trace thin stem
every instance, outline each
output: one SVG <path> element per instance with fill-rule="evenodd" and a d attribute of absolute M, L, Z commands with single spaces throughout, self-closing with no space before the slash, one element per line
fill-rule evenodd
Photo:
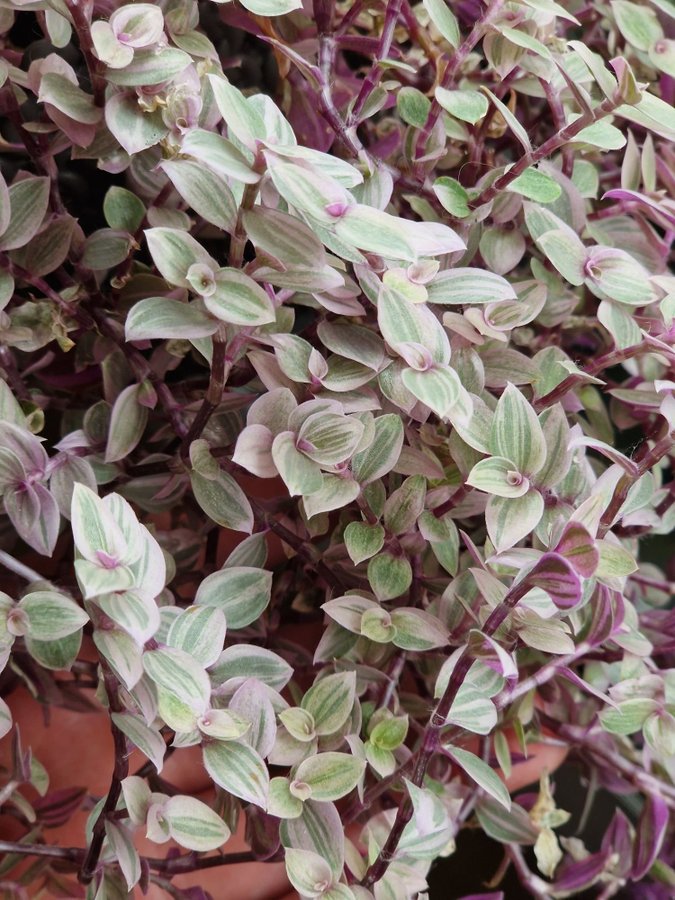
<path fill-rule="evenodd" d="M 596 649 L 593 645 L 582 641 L 573 652 L 561 657 L 555 658 L 540 668 L 532 675 L 517 684 L 510 690 L 505 691 L 496 698 L 494 702 L 498 709 L 502 709 L 514 703 L 534 689 L 541 686 L 559 675 L 561 669 L 567 668 L 577 662 L 585 655 Z"/>
<path fill-rule="evenodd" d="M 444 72 L 439 85 L 446 89 L 452 86 L 461 67 L 487 30 L 491 22 L 504 4 L 504 0 L 491 0 L 481 15 L 475 22 L 470 32 L 451 58 Z M 427 143 L 442 110 L 440 105 L 434 96 L 424 127 L 420 130 L 415 147 L 415 158 L 423 157 Z"/>
<path fill-rule="evenodd" d="M 616 486 L 611 500 L 602 516 L 598 533 L 600 539 L 608 532 L 625 501 L 632 486 L 636 482 L 663 458 L 671 452 L 675 444 L 675 438 L 669 434 L 658 441 L 643 457 L 637 464 L 636 471 L 633 475 L 627 473 L 623 475 Z"/>
<path fill-rule="evenodd" d="M 421 747 L 418 751 L 411 783 L 421 787 L 429 764 L 439 747 L 441 731 L 445 724 L 453 703 L 474 661 L 470 648 L 466 645 L 452 672 L 447 686 L 425 729 Z M 398 809 L 393 826 L 383 847 L 378 856 L 369 868 L 362 882 L 365 887 L 370 887 L 379 881 L 384 875 L 395 854 L 405 827 L 412 817 L 412 805 L 407 795 Z M 493 610 L 482 628 L 482 633 L 489 638 L 494 634 L 520 600 L 530 589 L 529 580 L 525 579 L 511 588 L 500 604 Z"/>
<path fill-rule="evenodd" d="M 311 542 L 304 540 L 288 529 L 265 511 L 255 499 L 249 498 L 256 522 L 261 527 L 270 530 L 286 543 L 323 578 L 327 585 L 339 593 L 343 592 L 346 586 L 341 576 L 335 572 L 324 562 L 320 559 L 317 552 Z"/>
<path fill-rule="evenodd" d="M 626 348 L 611 351 L 598 357 L 594 360 L 589 361 L 583 371 L 584 374 L 594 376 L 605 370 L 636 356 L 646 353 L 658 352 L 659 351 L 647 342 L 641 341 L 640 343 Z M 569 375 L 554 388 L 545 395 L 534 401 L 534 407 L 539 412 L 547 408 L 560 400 L 571 390 L 583 384 L 583 377 L 579 374 L 574 373 Z"/>
<path fill-rule="evenodd" d="M 10 571 L 29 582 L 43 581 L 43 576 L 17 560 L 8 553 L 4 551 L 0 550 L 0 564 Z"/>
<path fill-rule="evenodd" d="M 543 724 L 562 739 L 570 746 L 582 747 L 585 758 L 594 757 L 601 761 L 602 768 L 617 773 L 640 791 L 661 796 L 671 809 L 675 809 L 675 788 L 646 770 L 643 764 L 634 762 L 628 759 L 598 740 L 598 731 L 579 728 L 561 723 L 556 719 L 540 711 L 539 715 Z"/>
<path fill-rule="evenodd" d="M 96 106 L 103 107 L 105 102 L 106 81 L 103 73 L 105 66 L 96 58 L 91 32 L 91 23 L 93 7 L 91 0 L 66 0 L 66 4 L 71 16 L 78 39 L 81 51 L 86 64 Z"/>
<path fill-rule="evenodd" d="M 536 900 L 549 900 L 550 895 L 549 890 L 549 885 L 533 873 L 532 873 L 527 864 L 520 846 L 516 844 L 509 844 L 505 846 L 506 852 L 512 863 L 522 885 Z"/>
<path fill-rule="evenodd" d="M 107 818 L 114 812 L 121 794 L 122 782 L 129 774 L 129 762 L 126 737 L 117 727 L 111 717 L 110 724 L 114 746 L 114 764 L 110 787 L 105 802 L 93 827 L 92 840 L 78 874 L 79 881 L 83 884 L 88 884 L 93 880 L 97 867 L 105 835 L 105 826 Z M 119 699 L 117 682 L 115 676 L 104 668 L 104 684 L 111 713 L 124 711 L 124 707 Z"/>
<path fill-rule="evenodd" d="M 538 78 L 539 82 L 543 89 L 554 119 L 555 125 L 558 130 L 562 130 L 565 126 L 565 112 L 559 94 L 547 79 L 543 78 Z M 562 163 L 562 171 L 565 176 L 571 179 L 574 165 L 574 157 L 573 148 L 568 144 L 561 147 Z"/>
<path fill-rule="evenodd" d="M 402 0 L 388 0 L 385 15 L 383 28 L 377 55 L 377 59 L 370 69 L 362 84 L 346 124 L 348 128 L 352 128 L 358 123 L 359 117 L 367 102 L 380 80 L 383 70 L 381 62 L 388 57 L 391 47 L 395 30 L 401 11 Z"/>
<path fill-rule="evenodd" d="M 537 148 L 523 154 L 513 166 L 469 204 L 474 209 L 487 203 L 504 190 L 527 169 L 539 162 L 570 142 L 581 131 L 588 126 L 610 115 L 622 102 L 621 98 L 606 98 L 601 104 L 589 112 L 583 114 L 556 133 Z"/>
<path fill-rule="evenodd" d="M 212 336 L 213 350 L 208 388 L 198 412 L 183 439 L 181 447 L 181 455 L 185 460 L 188 456 L 191 443 L 200 437 L 211 416 L 221 403 L 223 392 L 233 365 L 243 344 L 248 336 L 246 328 L 237 334 L 228 347 L 227 340 L 227 329 L 225 325 L 221 325 L 220 329 Z M 258 184 L 249 184 L 245 188 L 229 250 L 228 263 L 231 268 L 238 269 L 242 266 L 247 237 L 243 222 L 243 213 L 253 208 L 257 194 Z"/>
<path fill-rule="evenodd" d="M 437 518 L 441 518 L 447 513 L 458 505 L 473 489 L 470 485 L 463 483 L 448 499 L 432 510 L 433 515 Z"/>
<path fill-rule="evenodd" d="M 65 847 L 37 844 L 24 844 L 20 842 L 15 842 L 0 840 L 0 853 L 14 854 L 66 860 L 73 862 L 79 862 L 84 855 L 85 850 L 81 848 Z"/>
<path fill-rule="evenodd" d="M 153 870 L 172 877 L 178 875 L 221 866 L 254 862 L 261 862 L 250 850 L 217 856 L 200 858 L 194 852 L 175 857 L 163 858 L 144 857 L 144 862 Z M 87 852 L 85 848 L 63 847 L 44 844 L 27 844 L 0 840 L 0 853 L 14 854 L 64 860 L 79 864 Z"/>

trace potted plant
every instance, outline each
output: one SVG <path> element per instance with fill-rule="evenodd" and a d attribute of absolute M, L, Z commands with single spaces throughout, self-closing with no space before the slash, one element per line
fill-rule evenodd
<path fill-rule="evenodd" d="M 4 0 L 0 16 L 2 42 L 0 226 L 0 687 L 0 888 L 7 897 L 300 898 L 402 900 L 425 894 L 430 866 L 454 852 L 460 831 L 476 827 L 503 846 L 503 864 L 477 878 L 479 896 L 498 900 L 509 868 L 533 897 L 672 896 L 675 849 L 667 827 L 675 801 L 675 628 L 672 571 L 655 566 L 649 549 L 674 530 L 675 280 L 668 269 L 675 226 L 675 46 L 672 7 L 666 0 L 556 3 L 552 0 L 250 0 L 125 3 L 84 0 Z M 559 831 L 569 818 L 553 774 L 566 757 L 581 766 L 591 809 L 603 787 L 618 799 L 611 823 L 593 844 Z"/>

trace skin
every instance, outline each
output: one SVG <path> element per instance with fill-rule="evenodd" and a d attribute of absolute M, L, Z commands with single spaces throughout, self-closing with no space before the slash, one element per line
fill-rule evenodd
<path fill-rule="evenodd" d="M 34 754 L 47 769 L 50 776 L 50 791 L 77 785 L 86 786 L 90 795 L 99 796 L 107 793 L 113 762 L 113 745 L 106 711 L 101 707 L 87 713 L 39 704 L 23 687 L 6 698 L 19 729 L 24 747 L 32 747 Z M 223 897 L 223 884 L 227 884 L 227 900 L 289 900 L 298 896 L 289 886 L 282 863 L 249 863 L 206 870 L 176 877 L 173 882 L 176 886 L 185 887 L 198 884 L 216 897 Z M 180 792 L 194 795 L 208 803 L 212 798 L 213 790 L 202 764 L 200 750 L 196 746 L 169 756 L 160 776 L 176 786 Z M 566 748 L 550 744 L 532 744 L 528 759 L 515 764 L 506 783 L 512 793 L 538 780 L 543 771 L 553 772 L 566 757 Z M 67 847 L 81 847 L 85 844 L 84 829 L 87 813 L 81 809 L 64 825 L 46 830 L 44 836 L 47 843 Z M 142 829 L 137 829 L 136 842 L 140 854 L 155 857 L 165 856 L 172 844 L 157 845 L 146 839 Z M 242 486 L 247 493 L 268 498 L 275 495 L 280 487 L 274 481 L 261 484 L 258 479 L 248 479 Z M 243 537 L 223 530 L 219 538 L 218 565 L 222 563 Z M 18 839 L 22 832 L 21 826 L 10 816 L 0 816 L 0 833 L 6 840 Z M 268 540 L 268 567 L 273 568 L 285 559 L 285 552 L 279 540 L 272 536 Z M 316 641 L 315 629 L 288 628 L 286 636 L 311 647 Z M 238 831 L 232 836 L 225 849 L 228 853 L 247 849 L 243 833 L 243 816 Z M 7 739 L 0 742 L 0 766 L 11 766 L 11 742 Z M 152 900 L 166 900 L 167 892 L 152 884 L 146 897 Z M 129 771 L 133 773 L 144 763 L 144 757 L 135 750 L 130 757 Z M 81 657 L 96 660 L 96 654 L 91 644 L 84 641 Z M 157 528 L 168 528 L 170 522 L 164 516 L 155 518 Z M 346 832 L 353 840 L 357 840 L 360 826 L 355 825 Z M 29 789 L 22 789 L 29 800 L 37 799 L 37 795 Z M 514 736 L 510 740 L 514 752 L 519 752 Z M 40 570 L 50 577 L 43 564 Z"/>

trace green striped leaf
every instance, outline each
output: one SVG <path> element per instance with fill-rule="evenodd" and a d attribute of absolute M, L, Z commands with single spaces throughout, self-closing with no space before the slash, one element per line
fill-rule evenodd
<path fill-rule="evenodd" d="M 466 683 L 461 686 L 453 703 L 447 718 L 447 723 L 456 725 L 462 728 L 477 734 L 488 735 L 497 724 L 497 713 L 496 708 L 490 699 L 474 689 L 472 685 Z"/>
<path fill-rule="evenodd" d="M 540 423 L 534 410 L 519 390 L 509 382 L 500 398 L 493 418 L 490 436 L 490 450 L 496 456 L 502 457 L 514 463 L 518 472 L 527 475 L 533 475 L 541 469 L 546 459 L 546 443 Z"/>
<path fill-rule="evenodd" d="M 168 283 L 184 287 L 190 287 L 190 283 L 187 278 L 187 273 L 191 266 L 199 264 L 208 267 L 212 272 L 217 269 L 218 265 L 193 237 L 186 232 L 179 229 L 166 227 L 154 227 L 144 232 L 150 253 L 154 263 L 162 276 Z"/>
<path fill-rule="evenodd" d="M 544 500 L 538 491 L 531 489 L 521 497 L 513 498 L 504 498 L 491 495 L 486 508 L 486 523 L 489 536 L 498 553 L 512 547 L 537 527 L 544 511 Z"/>
<path fill-rule="evenodd" d="M 415 397 L 427 406 L 440 418 L 445 418 L 453 407 L 457 404 L 462 388 L 458 374 L 452 369 L 448 368 L 434 367 L 423 371 L 419 371 L 409 368 L 403 370 L 402 375 L 403 384 Z"/>
<path fill-rule="evenodd" d="M 125 335 L 127 341 L 150 339 L 177 339 L 205 337 L 213 334 L 218 328 L 218 323 L 194 305 L 163 297 L 151 297 L 142 300 L 133 306 L 128 315 L 125 324 Z"/>
<path fill-rule="evenodd" d="M 134 845 L 132 831 L 115 821 L 107 820 L 105 824 L 105 833 L 116 860 L 121 870 L 128 889 L 131 891 L 141 878 L 141 866 L 139 854 Z"/>
<path fill-rule="evenodd" d="M 298 450 L 296 446 L 296 436 L 294 432 L 285 431 L 275 437 L 272 446 L 272 458 L 291 496 L 306 496 L 317 492 L 322 489 L 323 478 L 319 465 Z"/>
<path fill-rule="evenodd" d="M 79 629 L 68 636 L 56 640 L 38 641 L 31 639 L 28 635 L 24 636 L 26 648 L 33 659 L 46 669 L 55 670 L 69 670 L 79 653 L 82 641 L 83 632 Z"/>
<path fill-rule="evenodd" d="M 181 148 L 182 154 L 187 154 L 216 172 L 246 184 L 253 184 L 260 180 L 260 175 L 254 172 L 243 154 L 227 139 L 216 133 L 201 129 L 192 129 L 184 136 Z"/>
<path fill-rule="evenodd" d="M 378 323 L 383 337 L 392 349 L 403 343 L 414 344 L 426 349 L 430 356 L 432 362 L 445 366 L 450 361 L 450 346 L 448 336 L 440 322 L 426 305 L 414 304 L 394 290 L 383 286 L 380 292 L 377 305 Z"/>
<path fill-rule="evenodd" d="M 324 896 L 325 892 L 322 889 L 319 894 L 318 886 L 329 885 L 333 879 L 329 864 L 318 853 L 308 850 L 288 848 L 285 853 L 285 864 L 288 878 L 301 897 L 313 897 Z"/>
<path fill-rule="evenodd" d="M 507 788 L 493 769 L 479 757 L 469 751 L 450 745 L 445 745 L 445 749 L 448 754 L 467 775 L 487 793 L 500 803 L 508 811 L 511 807 L 511 799 Z"/>
<path fill-rule="evenodd" d="M 395 466 L 398 461 L 403 444 L 403 424 L 398 414 L 386 414 L 375 419 L 375 434 L 373 440 L 367 449 L 355 454 L 352 459 L 352 471 L 355 479 L 362 485 L 372 482 L 386 474 Z"/>
<path fill-rule="evenodd" d="M 344 828 L 339 814 L 333 803 L 321 803 L 310 799 L 304 802 L 300 817 L 283 821 L 280 827 L 280 836 L 284 847 L 314 851 L 327 861 L 335 879 L 341 876 L 344 863 L 345 845 Z"/>
<path fill-rule="evenodd" d="M 208 676 L 200 664 L 184 651 L 169 647 L 147 651 L 143 655 L 143 668 L 154 683 L 175 695 L 197 713 L 203 712 L 208 708 L 211 688 Z"/>
<path fill-rule="evenodd" d="M 87 560 L 100 565 L 100 551 L 112 559 L 118 559 L 124 555 L 127 549 L 127 545 L 121 530 L 109 510 L 95 492 L 81 483 L 74 484 L 71 511 L 71 523 L 75 544 L 79 553 Z"/>
<path fill-rule="evenodd" d="M 104 457 L 106 463 L 115 462 L 126 458 L 137 446 L 141 439 L 147 423 L 149 412 L 148 407 L 138 402 L 144 388 L 139 384 L 132 384 L 122 390 L 116 399 L 111 413 L 108 436 Z"/>
<path fill-rule="evenodd" d="M 498 301 L 516 299 L 517 295 L 512 285 L 501 276 L 483 269 L 473 268 L 456 268 L 439 272 L 427 286 L 429 304 L 448 306 L 480 305 Z"/>
<path fill-rule="evenodd" d="M 497 455 L 480 461 L 472 468 L 467 479 L 466 484 L 486 493 L 502 497 L 516 497 L 521 496 L 529 490 L 529 480 L 518 472 L 516 465 L 509 459 Z"/>
<path fill-rule="evenodd" d="M 27 633 L 30 638 L 39 641 L 55 640 L 66 637 L 82 628 L 89 620 L 88 615 L 72 599 L 54 591 L 36 591 L 25 595 L 19 603 L 19 607 L 28 618 Z"/>
<path fill-rule="evenodd" d="M 246 644 L 238 644 L 225 649 L 215 664 L 210 669 L 211 677 L 216 684 L 221 684 L 232 678 L 255 678 L 277 691 L 282 690 L 292 677 L 293 669 L 288 663 L 275 653 L 264 648 Z"/>
<path fill-rule="evenodd" d="M 201 665 L 206 668 L 215 663 L 222 651 L 226 632 L 226 620 L 222 610 L 211 606 L 191 606 L 175 618 L 169 629 L 166 643 L 170 646 L 183 651 L 187 653 Z"/>
<path fill-rule="evenodd" d="M 163 160 L 160 166 L 166 174 L 180 196 L 194 211 L 206 221 L 229 233 L 233 233 L 237 218 L 237 203 L 224 177 L 217 174 L 199 162 L 187 159 Z"/>
<path fill-rule="evenodd" d="M 190 476 L 192 489 L 196 500 L 204 512 L 216 523 L 226 528 L 251 534 L 253 527 L 253 513 L 248 499 L 233 477 L 228 473 L 220 470 L 216 479 L 208 479 L 193 470 Z"/>
<path fill-rule="evenodd" d="M 127 690 L 131 690 L 143 676 L 142 649 L 134 639 L 121 630 L 113 630 L 103 631 L 95 628 L 93 636 L 94 643 L 98 651 L 109 664 Z"/>
<path fill-rule="evenodd" d="M 160 623 L 160 614 L 156 602 L 150 598 L 129 590 L 110 593 L 97 596 L 95 601 L 101 610 L 138 642 L 142 644 L 155 635 Z"/>
<path fill-rule="evenodd" d="M 423 5 L 433 24 L 445 40 L 454 48 L 458 47 L 461 39 L 461 35 L 457 19 L 444 0 L 423 0 Z"/>
<path fill-rule="evenodd" d="M 49 179 L 45 177 L 29 177 L 17 181 L 9 187 L 8 193 L 10 208 L 10 214 L 9 223 L 0 240 L 0 250 L 10 250 L 24 246 L 36 233 L 47 211 L 49 200 Z"/>
<path fill-rule="evenodd" d="M 480 799 L 476 807 L 476 814 L 480 824 L 487 835 L 501 843 L 513 843 L 521 845 L 533 845 L 538 837 L 539 830 L 532 822 L 524 808 L 516 803 L 512 803 L 508 812 L 503 805 L 489 797 L 485 797 Z"/>
<path fill-rule="evenodd" d="M 153 763 L 158 773 L 162 770 L 166 746 L 163 738 L 158 730 L 147 725 L 143 719 L 130 713 L 112 713 L 111 718 L 116 727 Z"/>
<path fill-rule="evenodd" d="M 355 788 L 362 776 L 366 765 L 365 760 L 358 759 L 350 754 L 334 752 L 326 752 L 312 756 L 300 763 L 293 774 L 293 780 L 308 785 L 311 790 L 311 798 L 320 802 L 333 801 L 345 796 Z"/>
<path fill-rule="evenodd" d="M 266 291 L 248 276 L 234 268 L 221 268 L 215 274 L 213 293 L 204 296 L 204 303 L 209 312 L 218 319 L 231 324 L 254 327 L 274 322 L 276 314 L 274 306 Z"/>
<path fill-rule="evenodd" d="M 203 757 L 205 768 L 214 782 L 225 790 L 237 797 L 265 809 L 269 785 L 269 776 L 266 766 L 258 753 L 245 743 L 238 741 L 215 741 L 203 746 Z"/>
<path fill-rule="evenodd" d="M 219 848 L 228 840 L 231 834 L 230 829 L 217 813 L 205 803 L 193 797 L 182 795 L 176 795 L 169 798 L 163 806 L 162 815 L 169 828 L 170 836 L 184 848 L 198 852 L 205 852 Z"/>
<path fill-rule="evenodd" d="M 245 627 L 258 619 L 270 602 L 272 583 L 272 573 L 262 569 L 241 566 L 225 568 L 208 576 L 200 585 L 196 593 L 195 603 L 202 606 L 219 608 L 225 616 L 228 628 L 236 630 Z"/>
<path fill-rule="evenodd" d="M 344 723 L 350 715 L 354 704 L 356 684 L 356 676 L 354 672 L 345 672 L 327 676 L 319 680 L 307 692 L 302 699 L 301 707 L 312 715 L 314 720 L 315 732 L 319 737 L 335 733 Z"/>

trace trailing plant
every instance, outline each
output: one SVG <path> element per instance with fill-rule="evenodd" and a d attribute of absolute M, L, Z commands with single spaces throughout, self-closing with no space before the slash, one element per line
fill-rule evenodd
<path fill-rule="evenodd" d="M 0 242 L 0 449 L 1 535 L 0 654 L 5 670 L 0 725 L 7 753 L 0 803 L 19 834 L 0 843 L 2 888 L 15 897 L 36 883 L 51 896 L 125 897 L 153 886 L 176 898 L 206 897 L 199 874 L 227 863 L 282 860 L 299 896 L 326 900 L 407 899 L 424 892 L 431 862 L 453 852 L 459 831 L 477 826 L 504 847 L 504 864 L 482 896 L 496 898 L 510 866 L 533 897 L 672 895 L 675 849 L 668 826 L 675 804 L 675 622 L 672 569 L 659 569 L 649 548 L 675 528 L 675 279 L 668 269 L 675 227 L 675 33 L 670 0 L 508 0 L 262 0 L 138 3 L 91 0 L 2 0 Z M 115 750 L 107 795 L 49 792 L 49 771 L 12 726 L 14 687 L 22 684 L 44 705 L 83 710 L 78 752 L 87 755 L 87 706 L 106 707 Z M 569 818 L 546 771 L 537 791 L 510 796 L 508 777 L 537 741 L 577 760 L 588 782 L 588 810 L 603 787 L 625 801 L 595 847 L 557 831 Z M 165 760 L 191 759 L 196 751 L 215 790 L 205 801 L 162 776 Z M 51 843 L 49 828 L 81 808 L 89 813 L 78 847 Z M 244 815 L 249 851 L 228 854 L 228 840 Z M 182 849 L 148 855 L 135 843 L 139 835 Z M 191 872 L 194 889 L 171 884 Z M 130 764 L 134 747 L 147 761 Z"/>

